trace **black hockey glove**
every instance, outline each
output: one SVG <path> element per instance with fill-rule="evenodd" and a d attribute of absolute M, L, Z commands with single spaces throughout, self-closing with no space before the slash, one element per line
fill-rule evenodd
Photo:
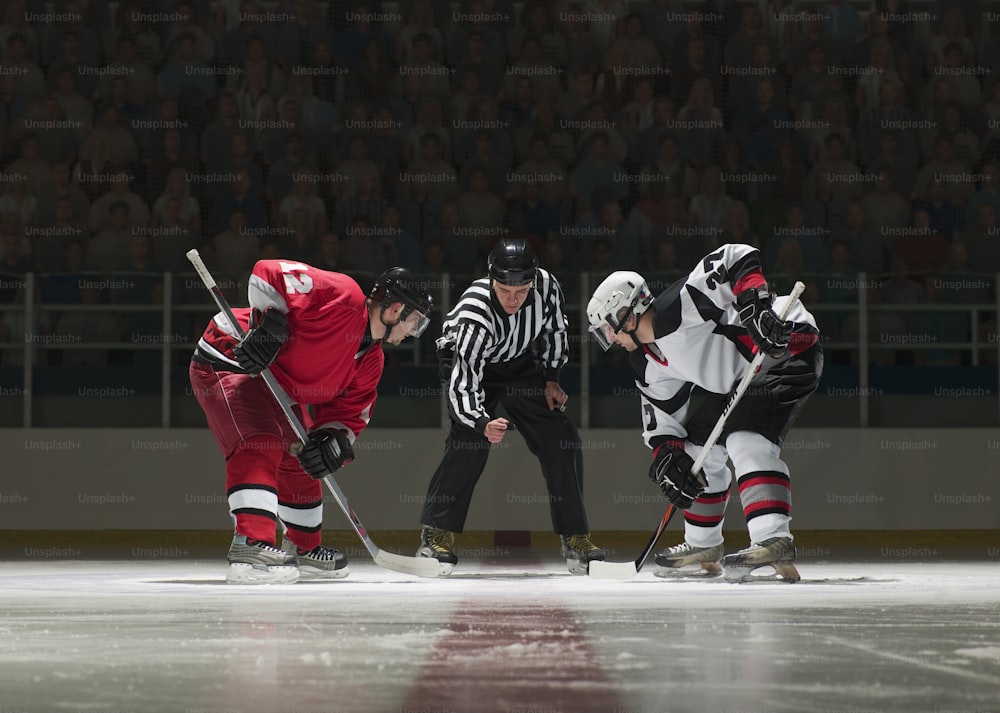
<path fill-rule="evenodd" d="M 751 338 L 760 351 L 776 359 L 783 357 L 786 353 L 791 334 L 791 323 L 780 320 L 772 308 L 774 297 L 765 286 L 746 289 L 736 296 L 736 305 L 742 325 L 748 330 Z"/>
<path fill-rule="evenodd" d="M 287 317 L 274 308 L 264 310 L 252 328 L 247 331 L 234 349 L 234 355 L 244 371 L 250 374 L 259 374 L 275 360 L 280 349 L 288 339 Z"/>
<path fill-rule="evenodd" d="M 321 428 L 309 433 L 309 439 L 299 452 L 298 457 L 301 466 L 305 472 L 315 479 L 320 479 L 338 470 L 343 466 L 353 462 L 354 456 L 352 448 L 346 432 L 342 429 L 332 428 Z"/>
<path fill-rule="evenodd" d="M 680 441 L 666 441 L 658 446 L 654 452 L 654 459 L 649 471 L 649 476 L 661 489 L 667 499 L 681 511 L 690 508 L 699 495 L 706 489 L 707 483 L 701 474 L 696 475 L 692 474 L 693 459 L 684 452 L 684 444 Z"/>

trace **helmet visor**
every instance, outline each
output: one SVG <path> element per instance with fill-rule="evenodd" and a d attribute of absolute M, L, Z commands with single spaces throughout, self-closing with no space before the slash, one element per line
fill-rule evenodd
<path fill-rule="evenodd" d="M 417 338 L 421 336 L 426 330 L 430 323 L 430 318 L 426 314 L 416 311 L 411 311 L 400 321 L 400 325 L 404 330 L 407 336 Z"/>
<path fill-rule="evenodd" d="M 604 351 L 608 351 L 616 342 L 615 340 L 624 327 L 631 313 L 631 307 L 621 307 L 615 315 L 608 315 L 604 321 L 598 325 L 590 325 L 589 330 Z"/>

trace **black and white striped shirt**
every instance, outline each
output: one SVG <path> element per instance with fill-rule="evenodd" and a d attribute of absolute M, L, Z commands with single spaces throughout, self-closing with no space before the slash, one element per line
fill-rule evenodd
<path fill-rule="evenodd" d="M 437 342 L 439 348 L 451 348 L 454 352 L 454 362 L 448 392 L 451 411 L 460 422 L 480 432 L 491 417 L 484 409 L 483 377 L 485 365 L 508 362 L 529 352 L 537 339 L 541 339 L 541 364 L 546 381 L 558 381 L 559 370 L 568 362 L 568 343 L 562 291 L 556 278 L 544 269 L 538 269 L 534 288 L 519 311 L 512 315 L 506 313 L 495 297 L 488 277 L 474 281 L 446 317 L 443 326 L 443 335 Z"/>

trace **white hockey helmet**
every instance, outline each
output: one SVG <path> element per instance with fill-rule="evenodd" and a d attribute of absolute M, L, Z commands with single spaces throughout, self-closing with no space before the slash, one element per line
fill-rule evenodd
<path fill-rule="evenodd" d="M 630 271 L 617 271 L 606 277 L 594 292 L 587 306 L 587 315 L 589 323 L 589 329 L 605 352 L 614 344 L 615 338 L 623 329 L 631 315 L 640 316 L 647 310 L 653 299 L 647 284 L 640 274 Z"/>

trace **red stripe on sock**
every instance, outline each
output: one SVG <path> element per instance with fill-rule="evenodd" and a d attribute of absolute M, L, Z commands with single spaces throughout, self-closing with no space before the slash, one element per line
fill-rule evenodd
<path fill-rule="evenodd" d="M 786 488 L 790 488 L 790 483 L 788 479 L 776 476 L 757 476 L 745 479 L 739 482 L 739 490 L 741 493 L 747 488 L 759 485 L 775 485 L 782 486 Z"/>
<path fill-rule="evenodd" d="M 729 497 L 729 493 L 717 496 L 699 496 L 696 501 L 696 503 L 710 505 L 721 504 L 727 502 Z"/>
<path fill-rule="evenodd" d="M 750 516 L 755 512 L 762 509 L 779 509 L 787 513 L 790 511 L 790 503 L 782 500 L 764 500 L 744 506 L 744 512 L 745 516 Z"/>
<path fill-rule="evenodd" d="M 715 525 L 722 521 L 722 516 L 705 516 L 694 514 L 689 512 L 685 512 L 684 516 L 686 520 L 703 525 Z"/>

